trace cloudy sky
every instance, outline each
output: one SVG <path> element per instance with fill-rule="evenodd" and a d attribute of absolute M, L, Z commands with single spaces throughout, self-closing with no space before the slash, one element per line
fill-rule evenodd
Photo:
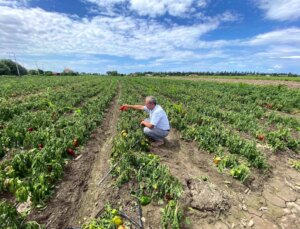
<path fill-rule="evenodd" d="M 18 61 L 28 68 L 41 68 L 45 70 L 61 71 L 65 66 L 80 72 L 105 72 L 109 70 L 117 70 L 124 73 L 140 71 L 249 71 L 272 72 L 287 72 L 300 73 L 300 0 L 0 0 L 0 58 L 10 58 L 14 52 Z"/>

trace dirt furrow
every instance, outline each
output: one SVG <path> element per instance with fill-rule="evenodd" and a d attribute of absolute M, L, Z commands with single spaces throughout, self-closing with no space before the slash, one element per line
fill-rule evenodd
<path fill-rule="evenodd" d="M 120 98 L 120 89 L 119 93 L 112 107 L 110 113 L 105 121 L 105 125 L 108 125 L 104 134 L 106 135 L 105 140 L 101 145 L 95 157 L 93 165 L 91 168 L 91 172 L 87 185 L 86 190 L 81 197 L 78 206 L 77 210 L 70 219 L 69 224 L 79 225 L 88 220 L 95 217 L 99 211 L 102 200 L 100 198 L 104 188 L 105 182 L 99 186 L 100 181 L 105 175 L 109 170 L 110 166 L 109 163 L 110 155 L 112 148 L 112 141 L 118 127 L 116 126 L 119 114 L 118 107 L 118 98 Z"/>

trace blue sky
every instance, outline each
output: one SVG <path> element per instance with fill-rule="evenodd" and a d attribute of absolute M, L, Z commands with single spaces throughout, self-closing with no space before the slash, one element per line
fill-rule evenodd
<path fill-rule="evenodd" d="M 245 71 L 272 72 L 291 72 L 300 74 L 300 0 L 63 0 L 0 0 L 0 58 L 9 58 L 10 53 L 15 53 L 19 62 L 30 69 L 38 67 L 47 70 L 61 71 L 66 67 L 81 72 L 99 72 L 103 73 L 109 70 L 117 70 L 125 73 L 141 71 Z"/>

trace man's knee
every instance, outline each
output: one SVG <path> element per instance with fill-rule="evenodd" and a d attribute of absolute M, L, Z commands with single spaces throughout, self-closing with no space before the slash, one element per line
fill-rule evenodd
<path fill-rule="evenodd" d="M 169 131 L 168 131 L 164 134 L 164 138 L 168 136 L 169 135 Z"/>
<path fill-rule="evenodd" d="M 151 129 L 147 127 L 144 127 L 144 133 L 147 135 L 151 133 Z"/>

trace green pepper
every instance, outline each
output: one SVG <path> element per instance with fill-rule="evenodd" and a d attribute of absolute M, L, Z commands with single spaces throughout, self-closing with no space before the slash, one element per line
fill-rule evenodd
<path fill-rule="evenodd" d="M 28 191 L 26 187 L 23 186 L 19 188 L 16 192 L 16 197 L 19 202 L 23 202 L 27 201 L 28 195 L 29 195 Z"/>
<path fill-rule="evenodd" d="M 147 196 L 143 196 L 139 198 L 140 203 L 142 206 L 146 206 L 147 205 L 151 202 L 151 198 Z"/>

